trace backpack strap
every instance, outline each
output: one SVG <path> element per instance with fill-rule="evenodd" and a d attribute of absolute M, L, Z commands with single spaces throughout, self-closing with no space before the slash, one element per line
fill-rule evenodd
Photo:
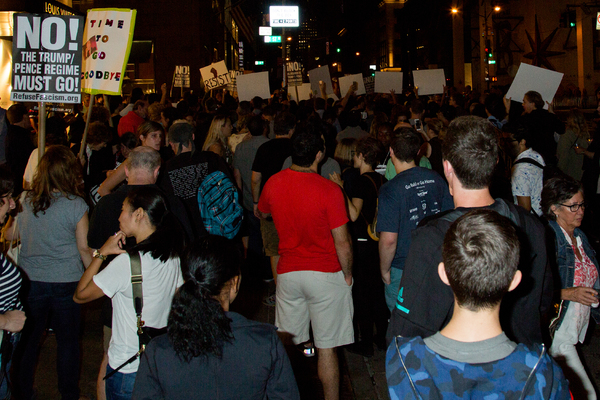
<path fill-rule="evenodd" d="M 518 160 L 513 163 L 513 166 L 520 163 L 527 163 L 535 166 L 541 169 L 542 169 L 546 168 L 538 162 L 530 158 L 523 158 Z"/>

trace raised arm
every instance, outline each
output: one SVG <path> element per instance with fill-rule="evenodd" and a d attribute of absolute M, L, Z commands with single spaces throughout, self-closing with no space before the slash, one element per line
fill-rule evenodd
<path fill-rule="evenodd" d="M 98 189 L 98 193 L 101 196 L 105 196 L 111 193 L 113 189 L 126 179 L 125 167 L 125 163 L 121 163 L 114 172 L 107 176 L 107 177 L 100 185 Z"/>

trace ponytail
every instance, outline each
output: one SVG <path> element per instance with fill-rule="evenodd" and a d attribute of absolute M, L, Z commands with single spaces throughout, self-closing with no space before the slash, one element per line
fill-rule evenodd
<path fill-rule="evenodd" d="M 174 297 L 168 321 L 168 335 L 175 350 L 179 357 L 189 363 L 192 358 L 207 355 L 221 357 L 224 344 L 233 340 L 230 322 L 218 299 L 223 290 L 231 279 L 240 275 L 241 254 L 233 243 L 224 237 L 216 236 L 208 236 L 197 240 L 186 249 L 182 258 L 182 269 L 184 273 L 185 282 Z"/>

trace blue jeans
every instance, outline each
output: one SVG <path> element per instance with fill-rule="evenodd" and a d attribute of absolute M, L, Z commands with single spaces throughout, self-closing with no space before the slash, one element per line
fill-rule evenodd
<path fill-rule="evenodd" d="M 397 268 L 391 268 L 391 284 L 385 284 L 385 298 L 387 306 L 392 313 L 395 307 L 398 297 L 400 282 L 402 277 L 403 271 Z"/>
<path fill-rule="evenodd" d="M 127 400 L 131 399 L 137 372 L 131 373 L 125 373 L 117 372 L 105 381 L 106 395 L 106 400 Z M 106 373 L 111 373 L 114 369 L 107 365 Z"/>
<path fill-rule="evenodd" d="M 79 399 L 80 349 L 80 327 L 81 315 L 80 306 L 73 301 L 73 295 L 79 282 L 59 283 L 52 283 L 31 281 L 25 297 L 25 310 L 27 318 L 14 360 L 17 374 L 16 384 L 17 394 L 16 398 L 27 400 L 31 399 L 33 391 L 34 374 L 38 358 L 41 339 L 49 322 L 55 333 L 57 344 L 57 362 L 58 388 L 63 400 Z"/>

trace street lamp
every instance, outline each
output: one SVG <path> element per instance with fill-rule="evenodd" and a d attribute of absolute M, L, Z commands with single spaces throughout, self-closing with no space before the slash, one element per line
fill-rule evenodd
<path fill-rule="evenodd" d="M 453 14 L 457 14 L 458 13 L 458 9 L 456 8 L 452 8 L 451 11 Z"/>

